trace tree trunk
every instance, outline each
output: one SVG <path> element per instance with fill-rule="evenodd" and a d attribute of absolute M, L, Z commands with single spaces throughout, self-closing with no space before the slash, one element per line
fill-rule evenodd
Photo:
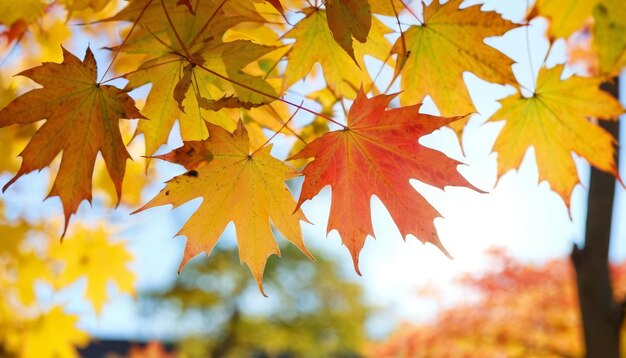
<path fill-rule="evenodd" d="M 581 249 L 575 244 L 571 256 L 576 273 L 585 344 L 585 356 L 589 358 L 595 357 L 616 358 L 620 357 L 620 329 L 624 316 L 624 305 L 614 301 L 610 277 L 608 257 L 611 231 L 611 225 L 616 181 L 612 175 L 591 168 L 588 199 L 585 241 Z M 602 121 L 601 126 L 608 131 L 617 139 L 619 138 L 619 123 L 615 121 Z M 604 83 L 602 88 L 618 98 L 618 83 L 616 78 L 615 83 Z"/>

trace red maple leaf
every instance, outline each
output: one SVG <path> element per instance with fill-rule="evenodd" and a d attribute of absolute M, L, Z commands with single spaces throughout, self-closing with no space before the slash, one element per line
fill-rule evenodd
<path fill-rule="evenodd" d="M 305 148 L 289 159 L 314 158 L 302 171 L 305 176 L 297 208 L 317 194 L 323 187 L 330 185 L 332 189 L 332 198 L 327 231 L 337 230 L 352 256 L 356 272 L 360 274 L 358 263 L 359 254 L 368 235 L 374 236 L 371 220 L 370 200 L 373 195 L 377 196 L 389 211 L 403 237 L 412 234 L 423 242 L 430 242 L 447 254 L 437 235 L 433 220 L 440 215 L 411 185 L 409 180 L 413 178 L 442 189 L 449 185 L 473 187 L 455 169 L 461 163 L 438 151 L 425 147 L 418 143 L 419 138 L 464 117 L 446 118 L 418 113 L 420 105 L 416 105 L 386 110 L 387 106 L 397 94 L 376 96 L 368 99 L 361 88 L 349 112 L 346 129 L 327 133 L 305 146 Z"/>

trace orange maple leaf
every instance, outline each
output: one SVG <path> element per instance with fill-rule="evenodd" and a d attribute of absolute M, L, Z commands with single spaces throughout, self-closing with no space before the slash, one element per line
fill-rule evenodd
<path fill-rule="evenodd" d="M 202 141 L 189 141 L 174 151 L 158 158 L 182 165 L 189 171 L 170 180 L 158 195 L 136 212 L 153 207 L 170 204 L 176 207 L 201 196 L 204 202 L 178 233 L 187 237 L 181 268 L 192 258 L 202 252 L 210 254 L 227 225 L 232 221 L 235 225 L 241 261 L 248 265 L 259 286 L 261 293 L 265 295 L 262 284 L 263 271 L 268 257 L 273 254 L 280 255 L 280 250 L 274 238 L 272 226 L 310 258 L 314 260 L 304 245 L 300 225 L 306 218 L 301 210 L 292 211 L 296 202 L 283 181 L 295 175 L 294 171 L 282 162 L 270 155 L 271 144 L 251 153 L 249 135 L 243 124 L 240 120 L 233 134 L 221 127 L 206 123 L 210 137 Z"/>
<path fill-rule="evenodd" d="M 332 195 L 328 231 L 337 230 L 352 256 L 356 270 L 359 275 L 358 257 L 368 235 L 374 236 L 371 220 L 370 199 L 375 194 L 388 209 L 403 237 L 411 233 L 423 242 L 430 242 L 447 254 L 437 235 L 433 220 L 439 214 L 408 182 L 413 178 L 440 188 L 449 185 L 473 187 L 455 169 L 461 163 L 448 157 L 440 152 L 423 146 L 418 143 L 419 138 L 464 117 L 447 118 L 417 113 L 421 105 L 384 110 L 396 95 L 379 95 L 368 99 L 361 88 L 349 112 L 346 129 L 327 133 L 307 145 L 290 159 L 315 158 L 302 170 L 305 177 L 297 208 L 327 185 L 332 187 Z"/>
<path fill-rule="evenodd" d="M 84 199 L 91 201 L 92 178 L 94 165 L 98 152 L 102 153 L 110 177 L 115 185 L 118 198 L 120 198 L 126 163 L 130 157 L 123 142 L 119 127 L 119 118 L 142 118 L 133 100 L 126 92 L 115 87 L 97 83 L 97 65 L 93 54 L 88 47 L 83 62 L 63 48 L 64 59 L 62 63 L 47 62 L 37 67 L 24 71 L 18 74 L 27 77 L 44 86 L 21 95 L 0 111 L 0 127 L 16 124 L 24 125 L 46 119 L 45 123 L 36 132 L 20 155 L 23 159 L 21 166 L 16 175 L 3 187 L 3 191 L 23 175 L 32 171 L 44 169 L 62 151 L 63 155 L 60 167 L 49 196 L 60 196 L 65 214 L 64 236 L 70 218 Z"/>

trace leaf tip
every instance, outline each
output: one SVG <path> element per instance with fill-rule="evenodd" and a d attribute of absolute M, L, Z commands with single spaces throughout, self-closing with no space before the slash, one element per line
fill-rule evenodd
<path fill-rule="evenodd" d="M 358 274 L 356 275 L 362 276 L 362 274 L 359 267 L 359 257 L 360 253 L 349 248 L 352 258 L 355 271 Z"/>
<path fill-rule="evenodd" d="M 438 238 L 436 234 L 432 234 L 434 235 L 434 240 L 431 240 L 430 243 L 437 247 L 448 259 L 453 260 L 454 260 L 454 258 L 446 249 Z"/>

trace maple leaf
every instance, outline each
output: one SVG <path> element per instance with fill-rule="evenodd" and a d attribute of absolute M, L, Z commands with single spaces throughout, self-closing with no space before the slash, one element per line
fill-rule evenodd
<path fill-rule="evenodd" d="M 174 0 L 162 1 L 134 1 L 108 21 L 134 21 L 137 27 L 119 48 L 123 53 L 148 56 L 139 67 L 125 76 L 129 81 L 126 88 L 130 90 L 151 83 L 152 87 L 141 113 L 150 120 L 140 121 L 136 132 L 145 136 L 146 153 L 153 154 L 167 139 L 175 121 L 179 120 L 183 140 L 198 140 L 206 138 L 208 134 L 203 121 L 221 125 L 226 121 L 234 122 L 227 115 L 215 111 L 227 107 L 240 106 L 248 108 L 271 102 L 278 96 L 275 89 L 261 77 L 250 75 L 241 69 L 276 48 L 255 44 L 250 41 L 223 42 L 222 38 L 225 32 L 233 26 L 245 21 L 264 22 L 263 18 L 243 10 L 244 2 L 229 2 L 233 5 L 207 1 L 199 2 L 192 13 L 183 5 Z M 240 15 L 245 12 L 248 16 Z"/>
<path fill-rule="evenodd" d="M 44 86 L 21 95 L 0 111 L 0 127 L 16 124 L 25 125 L 44 119 L 47 120 L 37 131 L 20 155 L 23 159 L 22 164 L 16 175 L 4 186 L 3 191 L 24 174 L 45 168 L 62 150 L 63 154 L 60 167 L 49 196 L 59 196 L 62 202 L 65 215 L 64 236 L 71 214 L 75 213 L 80 203 L 85 199 L 91 202 L 92 174 L 97 153 L 101 152 L 119 199 L 125 170 L 126 160 L 130 158 L 123 143 L 118 122 L 120 118 L 140 118 L 141 114 L 136 108 L 133 99 L 124 91 L 112 86 L 102 85 L 96 82 L 97 68 L 95 59 L 91 50 L 87 48 L 83 62 L 66 50 L 62 48 L 64 59 L 62 63 L 48 63 L 19 73 Z"/>
<path fill-rule="evenodd" d="M 3 273 L 4 280 L 0 285 L 4 286 L 4 290 L 9 291 L 13 289 L 21 303 L 25 305 L 33 305 L 36 301 L 36 297 L 35 284 L 42 281 L 47 282 L 52 282 L 51 268 L 48 260 L 43 259 L 32 250 L 25 249 L 25 243 L 33 227 L 24 221 L 17 222 L 17 225 L 8 225 L 3 223 L 3 219 L 0 223 L 0 259 L 2 262 L 0 265 L 6 267 Z M 0 214 L 4 217 L 3 208 L 0 206 Z"/>
<path fill-rule="evenodd" d="M 336 42 L 350 55 L 355 62 L 357 62 L 352 45 L 352 37 L 363 43 L 367 41 L 367 36 L 371 27 L 372 19 L 369 2 L 366 0 L 326 0 L 325 5 L 328 25 Z"/>
<path fill-rule="evenodd" d="M 60 307 L 56 306 L 48 312 L 21 324 L 21 329 L 8 333 L 7 342 L 7 348 L 22 358 L 36 358 L 47 357 L 74 358 L 79 357 L 74 346 L 85 346 L 89 340 L 89 336 L 84 332 L 75 327 L 79 317 L 64 313 Z"/>
<path fill-rule="evenodd" d="M 42 0 L 25 0 L 18 5 L 18 6 L 10 1 L 0 1 L 0 24 L 5 24 L 6 26 L 10 26 L 19 20 L 22 20 L 28 24 L 33 22 L 43 14 L 48 4 Z"/>
<path fill-rule="evenodd" d="M 511 68 L 513 61 L 494 48 L 485 44 L 483 40 L 487 37 L 501 35 L 518 26 L 502 18 L 498 13 L 481 11 L 479 4 L 459 10 L 460 0 L 452 0 L 442 5 L 436 0 L 423 9 L 423 25 L 410 27 L 394 44 L 393 52 L 399 56 L 396 65 L 395 76 L 401 75 L 401 87 L 403 91 L 400 96 L 401 103 L 405 106 L 430 95 L 442 115 L 447 116 L 476 112 L 468 91 L 463 80 L 463 72 L 468 71 L 487 81 L 501 84 L 516 83 Z"/>
<path fill-rule="evenodd" d="M 159 158 L 185 166 L 187 172 L 170 180 L 157 196 L 136 212 L 152 207 L 170 204 L 176 207 L 198 197 L 203 197 L 203 202 L 179 233 L 187 237 L 181 268 L 193 257 L 202 252 L 210 253 L 228 223 L 234 221 L 241 261 L 247 264 L 256 280 L 261 292 L 265 295 L 262 284 L 262 277 L 267 258 L 272 254 L 281 255 L 269 222 L 305 254 L 313 260 L 303 243 L 299 220 L 307 221 L 301 210 L 292 211 L 296 203 L 283 181 L 296 175 L 292 169 L 270 155 L 271 144 L 251 153 L 250 140 L 241 120 L 232 134 L 221 127 L 206 123 L 211 136 L 207 140 L 186 142 L 183 146 Z"/>
<path fill-rule="evenodd" d="M 352 44 L 354 51 L 352 58 L 339 45 L 334 39 L 330 31 L 327 16 L 324 16 L 325 12 L 316 8 L 307 8 L 302 11 L 308 15 L 295 25 L 284 37 L 297 39 L 287 54 L 288 60 L 283 77 L 283 88 L 289 87 L 307 75 L 315 63 L 320 63 L 327 86 L 334 96 L 339 98 L 343 97 L 354 98 L 358 88 L 362 85 L 367 88 L 373 87 L 373 81 L 365 70 L 365 56 L 370 56 L 384 62 L 389 62 L 391 44 L 384 36 L 392 32 L 385 24 L 376 18 L 372 18 L 368 37 L 364 43 L 358 42 Z"/>
<path fill-rule="evenodd" d="M 108 239 L 109 234 L 102 226 L 96 230 L 92 230 L 82 227 L 77 227 L 76 231 L 60 245 L 53 247 L 50 251 L 50 255 L 63 263 L 56 282 L 59 287 L 64 287 L 72 284 L 80 278 L 85 277 L 87 282 L 85 296 L 93 304 L 95 311 L 99 314 L 108 298 L 107 289 L 109 282 L 114 281 L 121 292 L 134 294 L 135 275 L 127 267 L 133 258 L 127 249 L 125 244 L 121 242 L 112 243 Z"/>
<path fill-rule="evenodd" d="M 325 185 L 331 185 L 332 199 L 327 232 L 336 229 L 350 252 L 354 262 L 355 270 L 359 273 L 358 258 L 367 235 L 374 236 L 371 220 L 370 199 L 375 194 L 388 209 L 403 237 L 412 234 L 422 241 L 432 243 L 446 253 L 437 236 L 433 220 L 439 214 L 409 183 L 409 179 L 416 179 L 439 188 L 449 185 L 455 185 L 472 187 L 455 169 L 461 163 L 449 158 L 442 153 L 418 144 L 418 138 L 463 117 L 446 118 L 418 113 L 420 105 L 384 110 L 396 95 L 379 95 L 368 99 L 361 88 L 349 112 L 346 129 L 327 133 L 305 146 L 305 148 L 289 159 L 315 158 L 302 171 L 305 177 L 297 208 L 317 194 Z"/>
<path fill-rule="evenodd" d="M 558 38 L 567 38 L 576 31 L 582 28 L 585 21 L 591 18 L 594 7 L 598 4 L 599 0 L 577 0 L 573 1 L 567 0 L 538 0 L 534 8 L 529 17 L 533 17 L 537 15 L 545 17 L 549 19 L 548 35 L 551 39 Z"/>
<path fill-rule="evenodd" d="M 234 125 L 234 120 L 223 111 L 215 112 L 219 109 L 232 107 L 238 105 L 250 108 L 270 101 L 248 91 L 240 91 L 232 85 L 228 86 L 232 89 L 230 97 L 224 91 L 224 83 L 211 74 L 192 65 L 176 55 L 165 55 L 157 59 L 144 63 L 139 71 L 125 75 L 129 81 L 127 88 L 135 88 L 151 82 L 153 87 L 148 95 L 142 114 L 150 120 L 140 121 L 136 134 L 143 133 L 145 137 L 146 153 L 152 154 L 163 144 L 167 142 L 170 130 L 178 118 L 183 140 L 198 140 L 206 138 L 208 134 L 204 121 L 223 126 Z M 220 68 L 226 69 L 224 64 L 229 63 L 241 67 L 271 50 L 269 47 L 256 45 L 246 41 L 236 41 L 238 42 L 225 44 L 216 49 L 212 56 L 214 69 L 221 63 Z M 232 73 L 229 69 L 231 79 L 252 84 L 269 94 L 275 93 L 274 89 L 258 77 L 251 77 L 236 70 Z"/>
<path fill-rule="evenodd" d="M 85 10 L 89 8 L 96 12 L 100 11 L 106 7 L 112 0 L 61 0 L 61 2 L 70 13 L 74 11 L 80 11 Z"/>
<path fill-rule="evenodd" d="M 622 1 L 604 0 L 599 2 L 594 11 L 593 44 L 597 52 L 599 72 L 604 75 L 617 76 L 626 65 L 626 21 L 626 2 Z"/>
<path fill-rule="evenodd" d="M 502 106 L 488 121 L 506 121 L 494 145 L 494 151 L 498 153 L 498 177 L 511 170 L 519 167 L 529 147 L 534 147 L 540 180 L 547 180 L 555 192 L 562 197 L 569 208 L 572 190 L 579 181 L 577 170 L 571 153 L 584 157 L 591 165 L 601 170 L 618 176 L 614 157 L 616 141 L 607 131 L 589 121 L 589 118 L 614 118 L 623 113 L 623 109 L 617 100 L 607 93 L 598 88 L 602 80 L 597 78 L 585 78 L 574 76 L 561 81 L 561 74 L 564 66 L 560 65 L 550 69 L 542 68 L 538 76 L 535 94 L 527 99 L 519 94 L 508 97 L 500 101 Z"/>
<path fill-rule="evenodd" d="M 0 242 L 0 255 L 5 255 L 14 258 L 18 257 L 19 253 L 19 249 L 29 230 L 29 226 L 25 221 L 21 221 L 14 225 L 10 225 L 0 222 L 0 237 L 4 238 Z M 0 212 L 4 218 L 4 208 L 0 205 Z"/>
<path fill-rule="evenodd" d="M 23 20 L 21 19 L 16 21 L 2 32 L 0 32 L 0 37 L 4 37 L 6 39 L 6 43 L 9 44 L 21 38 L 28 29 L 28 24 Z"/>
<path fill-rule="evenodd" d="M 33 251 L 21 252 L 13 258 L 13 264 L 20 269 L 15 271 L 13 284 L 17 292 L 19 298 L 22 303 L 26 305 L 31 305 L 37 302 L 36 288 L 35 284 L 38 282 L 53 282 L 53 277 L 51 274 L 51 266 L 48 260 L 43 259 Z"/>
<path fill-rule="evenodd" d="M 282 14 L 284 11 L 283 7 L 280 1 L 281 0 L 253 0 L 256 2 L 268 2 L 278 11 Z"/>
<path fill-rule="evenodd" d="M 296 24 L 293 28 L 284 35 L 285 38 L 292 38 L 296 39 L 288 54 L 288 61 L 283 77 L 284 81 L 283 88 L 288 88 L 307 75 L 316 62 L 320 63 L 324 73 L 324 78 L 329 88 L 336 94 L 352 98 L 365 77 L 350 56 L 337 43 L 330 32 L 324 11 L 314 8 L 303 9 L 307 16 Z"/>
<path fill-rule="evenodd" d="M 370 5 L 372 13 L 377 14 L 388 16 L 396 16 L 405 8 L 405 0 L 389 0 L 387 1 L 372 1 Z M 411 1 L 407 1 L 408 4 Z"/>

